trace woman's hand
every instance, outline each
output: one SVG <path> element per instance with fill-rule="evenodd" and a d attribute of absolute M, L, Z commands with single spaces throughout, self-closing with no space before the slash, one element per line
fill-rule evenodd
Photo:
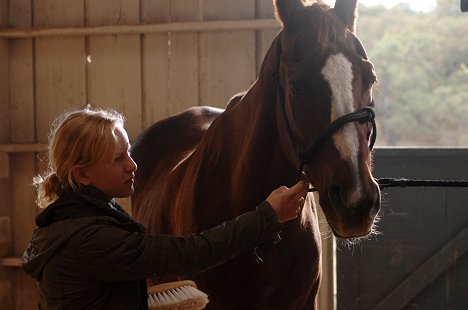
<path fill-rule="evenodd" d="M 303 206 L 305 201 L 305 198 L 308 192 L 308 187 L 307 183 L 303 181 L 300 181 L 290 188 L 283 186 L 276 189 L 267 197 L 266 201 L 270 203 L 274 210 L 277 216 L 280 223 L 282 223 L 297 217 Z"/>

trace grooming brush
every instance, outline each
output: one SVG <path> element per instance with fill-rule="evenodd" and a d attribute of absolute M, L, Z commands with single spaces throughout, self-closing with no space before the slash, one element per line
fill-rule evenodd
<path fill-rule="evenodd" d="M 148 305 L 149 309 L 168 310 L 197 310 L 205 308 L 205 307 L 208 302 L 208 295 L 198 289 L 194 281 L 187 280 L 179 281 L 160 284 L 148 287 Z"/>

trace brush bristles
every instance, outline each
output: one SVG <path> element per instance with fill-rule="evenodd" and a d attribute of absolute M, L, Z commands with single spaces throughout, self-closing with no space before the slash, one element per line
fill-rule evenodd
<path fill-rule="evenodd" d="M 204 308 L 208 302 L 208 295 L 194 287 L 189 285 L 181 286 L 159 292 L 150 293 L 148 296 L 148 303 L 149 309 L 169 310 L 170 309 L 196 310 Z"/>

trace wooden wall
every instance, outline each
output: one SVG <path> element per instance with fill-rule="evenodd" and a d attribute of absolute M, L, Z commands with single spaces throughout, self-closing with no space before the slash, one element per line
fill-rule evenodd
<path fill-rule="evenodd" d="M 377 310 L 392 309 L 468 309 L 467 291 L 468 293 L 468 187 L 452 188 L 447 187 L 419 187 L 385 188 L 382 193 L 381 219 L 378 225 L 379 234 L 351 248 L 340 246 L 337 252 L 337 310 L 373 309 Z M 380 148 L 374 152 L 374 175 L 379 178 L 406 178 L 414 180 L 468 180 L 468 148 L 446 148 L 439 149 L 427 148 L 415 149 L 409 148 Z"/>
<path fill-rule="evenodd" d="M 0 0 L 0 197 L 0 309 L 36 309 L 36 290 L 34 281 L 24 275 L 20 268 L 20 258 L 34 228 L 34 218 L 39 211 L 35 206 L 35 192 L 31 183 L 34 176 L 45 169 L 44 152 L 51 121 L 64 111 L 88 106 L 113 108 L 125 114 L 130 141 L 134 139 L 145 127 L 160 119 L 195 105 L 224 106 L 232 95 L 247 88 L 255 81 L 262 59 L 280 26 L 274 19 L 272 0 L 110 0 L 41 0 Z M 122 200 L 125 207 L 130 209 L 129 200 Z"/>
<path fill-rule="evenodd" d="M 2 196 L 0 206 L 0 258 L 11 252 L 11 211 L 8 207 L 11 203 L 10 196 L 5 194 L 9 192 L 10 185 L 6 177 L 9 169 L 7 154 L 0 151 L 0 195 Z M 9 93 L 9 81 L 8 77 L 9 67 L 9 63 L 8 40 L 0 39 L 0 124 L 8 124 L 9 107 L 8 103 Z M 0 268 L 0 309 L 3 306 L 9 306 L 11 288 L 10 274 L 8 269 Z M 0 28 L 6 27 L 7 23 L 7 0 L 0 0 Z M 8 141 L 9 137 L 9 126 L 0 126 L 0 144 Z"/>

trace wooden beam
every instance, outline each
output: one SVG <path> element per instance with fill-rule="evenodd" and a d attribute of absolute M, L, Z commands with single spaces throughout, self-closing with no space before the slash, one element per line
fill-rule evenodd
<path fill-rule="evenodd" d="M 33 152 L 44 152 L 48 149 L 46 144 L 34 143 L 25 143 L 21 144 L 0 144 L 0 152 L 11 153 L 17 153 L 24 152 L 22 153 Z"/>
<path fill-rule="evenodd" d="M 43 28 L 11 29 L 5 29 L 0 32 L 0 38 L 14 39 L 42 37 L 73 36 L 105 35 L 126 34 L 141 34 L 154 33 L 177 32 L 224 31 L 241 30 L 279 29 L 281 24 L 275 19 L 256 19 L 252 20 L 238 20 L 216 21 L 184 22 L 177 22 L 161 24 L 116 25 L 84 27 Z"/>
<path fill-rule="evenodd" d="M 466 226 L 438 251 L 427 260 L 410 275 L 397 287 L 391 292 L 378 304 L 372 309 L 377 310 L 385 310 L 402 309 L 426 287 L 439 277 L 447 268 L 453 264 L 468 251 L 468 226 Z"/>
<path fill-rule="evenodd" d="M 4 267 L 21 267 L 21 265 L 22 259 L 19 257 L 5 257 L 1 259 L 0 260 L 0 265 Z"/>

